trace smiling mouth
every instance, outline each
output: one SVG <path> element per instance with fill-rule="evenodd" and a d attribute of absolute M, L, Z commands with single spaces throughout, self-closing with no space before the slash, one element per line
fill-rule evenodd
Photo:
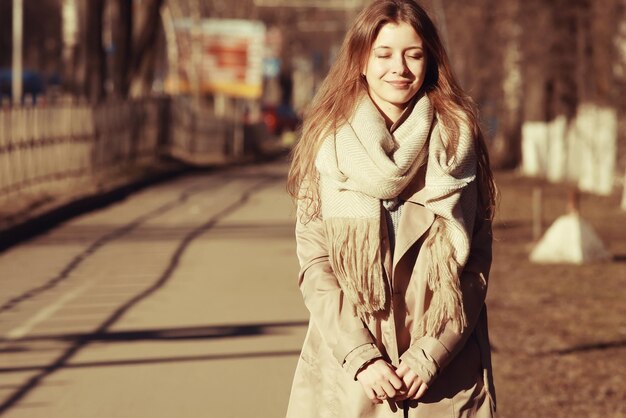
<path fill-rule="evenodd" d="M 396 88 L 403 89 L 404 89 L 408 88 L 411 84 L 411 82 L 409 81 L 387 81 L 390 85 Z"/>

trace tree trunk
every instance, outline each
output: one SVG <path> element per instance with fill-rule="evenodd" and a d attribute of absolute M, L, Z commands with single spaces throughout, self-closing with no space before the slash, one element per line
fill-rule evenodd
<path fill-rule="evenodd" d="M 497 111 L 498 128 L 494 140 L 492 164 L 497 168 L 510 169 L 516 168 L 521 162 L 522 157 L 521 152 L 522 106 L 523 99 L 522 80 L 522 36 L 523 30 L 520 20 L 520 0 L 511 0 L 497 3 L 495 7 L 499 10 L 499 18 L 496 24 L 496 35 L 502 40 L 496 50 L 494 65 L 499 67 L 497 79 L 498 87 L 493 93 L 496 102 L 501 104 Z"/>
<path fill-rule="evenodd" d="M 521 167 L 524 174 L 534 176 L 542 176 L 546 175 L 549 137 L 549 124 L 552 114 L 550 106 L 554 91 L 554 87 L 550 65 L 550 58 L 553 43 L 552 30 L 553 25 L 549 5 L 540 0 L 527 0 L 520 3 L 520 14 L 522 18 L 523 37 L 522 42 L 522 84 L 524 93 L 522 108 L 523 119 L 521 132 L 523 157 Z"/>
<path fill-rule="evenodd" d="M 117 23 L 113 28 L 114 43 L 116 48 L 115 52 L 113 82 L 114 82 L 114 90 L 118 96 L 124 98 L 128 96 L 130 81 L 130 70 L 133 57 L 133 2 L 126 0 L 117 0 L 115 4 L 116 8 L 116 19 Z"/>
<path fill-rule="evenodd" d="M 162 31 L 162 26 L 160 10 L 164 0 L 151 0 L 148 4 L 141 9 L 142 16 L 137 15 L 137 21 L 142 22 L 133 51 L 129 75 L 130 95 L 135 96 L 143 95 L 147 93 L 154 77 L 154 65 L 156 61 L 156 50 L 158 43 L 159 35 Z"/>
<path fill-rule="evenodd" d="M 84 47 L 85 66 L 86 70 L 85 85 L 85 94 L 91 103 L 99 103 L 104 97 L 104 84 L 106 72 L 106 61 L 105 52 L 102 43 L 103 24 L 104 0 L 88 0 L 88 5 L 84 5 L 86 17 L 86 27 Z"/>

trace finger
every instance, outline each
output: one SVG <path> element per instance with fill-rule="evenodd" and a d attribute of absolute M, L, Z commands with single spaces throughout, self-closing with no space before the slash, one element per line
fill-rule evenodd
<path fill-rule="evenodd" d="M 403 378 L 406 373 L 410 370 L 404 363 L 400 363 L 399 367 L 395 370 L 397 376 L 401 378 Z"/>
<path fill-rule="evenodd" d="M 364 388 L 366 395 L 370 400 L 373 404 L 379 404 L 383 402 L 377 397 L 377 393 L 370 387 L 366 388 L 368 389 Z"/>
<path fill-rule="evenodd" d="M 374 390 L 374 403 L 381 403 L 388 398 L 388 396 L 382 387 L 376 387 Z"/>
<path fill-rule="evenodd" d="M 410 370 L 406 372 L 406 373 L 402 378 L 403 381 L 406 387 L 408 387 L 412 385 L 412 383 L 419 379 L 416 374 L 411 370 Z"/>
<path fill-rule="evenodd" d="M 396 396 L 397 392 L 396 388 L 388 381 L 381 383 L 381 388 L 386 396 L 390 398 L 394 398 Z"/>
<path fill-rule="evenodd" d="M 404 382 L 402 378 L 398 377 L 398 376 L 395 372 L 391 371 L 386 377 L 388 381 L 393 387 L 394 389 L 399 390 L 404 386 Z"/>
<path fill-rule="evenodd" d="M 413 398 L 417 393 L 420 387 L 420 386 L 419 382 L 413 381 L 407 393 L 407 398 L 409 398 L 413 399 Z"/>
<path fill-rule="evenodd" d="M 428 387 L 426 384 L 422 383 L 419 388 L 417 392 L 412 399 L 414 399 L 416 400 L 421 398 L 424 394 Z"/>

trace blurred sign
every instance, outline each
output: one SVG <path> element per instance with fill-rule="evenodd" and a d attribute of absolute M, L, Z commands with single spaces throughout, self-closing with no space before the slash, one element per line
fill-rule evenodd
<path fill-rule="evenodd" d="M 288 7 L 311 8 L 344 9 L 355 9 L 363 7 L 367 1 L 363 0 L 254 0 L 254 5 L 258 7 Z"/>
<path fill-rule="evenodd" d="M 200 93 L 221 93 L 232 97 L 259 98 L 262 92 L 263 64 L 265 37 L 265 25 L 257 21 L 240 20 L 200 19 L 194 26 L 194 20 L 187 18 L 174 20 L 174 28 L 178 58 L 176 63 L 170 63 L 170 70 L 165 87 L 168 93 L 186 93 L 193 92 L 197 86 Z"/>

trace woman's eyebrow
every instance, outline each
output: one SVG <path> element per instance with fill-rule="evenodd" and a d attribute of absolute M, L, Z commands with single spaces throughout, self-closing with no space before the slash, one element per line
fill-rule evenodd
<path fill-rule="evenodd" d="M 384 45 L 380 45 L 373 48 L 373 50 L 380 49 L 392 49 L 392 47 Z M 411 46 L 404 49 L 405 50 L 410 50 L 417 49 L 422 50 L 424 49 L 420 46 L 416 45 L 415 46 Z"/>

